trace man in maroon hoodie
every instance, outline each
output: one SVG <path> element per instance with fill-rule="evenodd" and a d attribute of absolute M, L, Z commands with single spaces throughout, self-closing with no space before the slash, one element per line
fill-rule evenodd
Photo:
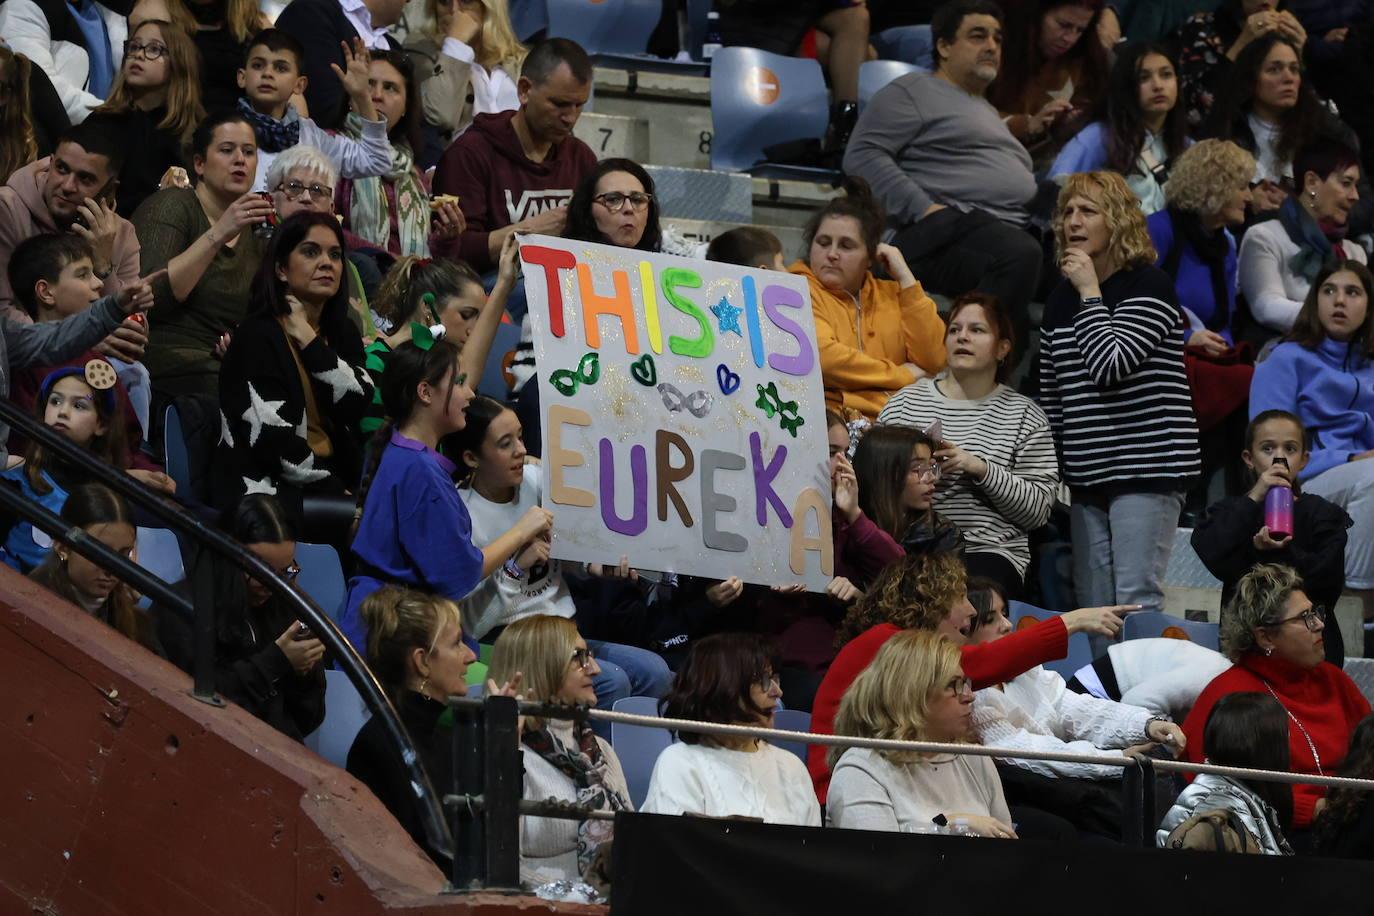
<path fill-rule="evenodd" d="M 481 273 L 493 270 L 506 237 L 513 231 L 561 235 L 566 221 L 566 206 L 579 180 L 597 164 L 594 152 L 571 133 L 591 92 L 592 64 L 585 51 L 573 41 L 556 37 L 534 45 L 525 60 L 517 86 L 521 107 L 513 112 L 477 115 L 471 127 L 450 145 L 438 164 L 433 181 L 433 193 L 458 195 L 467 226 L 460 238 L 460 256 Z"/>

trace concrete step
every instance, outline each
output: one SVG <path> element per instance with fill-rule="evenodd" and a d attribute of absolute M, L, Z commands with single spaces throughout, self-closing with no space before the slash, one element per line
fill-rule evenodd
<path fill-rule="evenodd" d="M 831 199 L 841 194 L 840 190 L 827 184 L 813 182 L 782 179 L 754 177 L 752 181 L 754 214 L 756 219 L 764 223 L 803 228 L 813 213 Z"/>
<path fill-rule="evenodd" d="M 651 154 L 649 122 L 642 118 L 588 111 L 581 115 L 574 128 L 574 134 L 589 146 L 599 159 L 614 158 L 626 158 L 641 163 L 648 162 Z"/>
<path fill-rule="evenodd" d="M 661 216 L 721 222 L 742 225 L 750 224 L 754 218 L 751 179 L 744 174 L 646 164 L 646 169 L 654 180 L 659 200 Z"/>
<path fill-rule="evenodd" d="M 638 161 L 664 166 L 710 169 L 710 146 L 712 138 L 712 126 L 710 110 L 710 82 L 708 77 L 598 66 L 595 72 L 595 89 L 592 109 L 598 114 L 622 116 L 643 120 L 649 125 L 649 154 Z"/>

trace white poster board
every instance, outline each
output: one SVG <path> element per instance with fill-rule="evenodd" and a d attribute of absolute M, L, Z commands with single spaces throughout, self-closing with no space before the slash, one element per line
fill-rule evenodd
<path fill-rule="evenodd" d="M 623 554 L 634 567 L 720 579 L 733 575 L 764 586 L 801 584 L 821 592 L 833 576 L 828 457 L 821 378 L 808 287 L 798 276 L 534 235 L 521 244 L 541 399 L 546 506 L 554 513 L 553 558 L 615 564 Z"/>

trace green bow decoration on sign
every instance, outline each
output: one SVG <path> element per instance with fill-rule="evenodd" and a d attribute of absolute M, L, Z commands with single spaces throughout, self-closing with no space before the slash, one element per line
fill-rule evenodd
<path fill-rule="evenodd" d="M 598 381 L 600 372 L 599 355 L 594 352 L 588 352 L 581 358 L 576 369 L 559 369 L 549 375 L 549 384 L 562 395 L 572 397 L 582 385 L 593 385 Z"/>

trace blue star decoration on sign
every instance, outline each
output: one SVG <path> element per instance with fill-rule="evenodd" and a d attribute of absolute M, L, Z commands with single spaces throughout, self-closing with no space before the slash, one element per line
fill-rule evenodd
<path fill-rule="evenodd" d="M 730 304 L 726 298 L 722 298 L 720 302 L 709 310 L 718 318 L 719 331 L 722 335 L 728 331 L 732 331 L 738 336 L 743 336 L 738 320 L 743 310 Z"/>

